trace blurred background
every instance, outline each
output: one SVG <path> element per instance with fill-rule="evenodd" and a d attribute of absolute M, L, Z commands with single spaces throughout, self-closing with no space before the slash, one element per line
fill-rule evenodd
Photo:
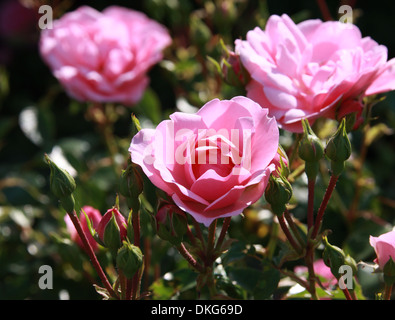
<path fill-rule="evenodd" d="M 154 126 L 174 111 L 192 112 L 213 98 L 229 98 L 244 93 L 243 89 L 225 84 L 209 57 L 219 62 L 223 54 L 220 39 L 232 50 L 235 38 L 245 38 L 247 31 L 257 26 L 264 27 L 269 15 L 286 13 L 296 22 L 323 17 L 318 1 L 269 0 L 265 1 L 229 0 L 207 1 L 203 0 L 73 1 L 7 0 L 0 3 L 0 299 L 100 299 L 91 285 L 96 276 L 81 249 L 71 242 L 64 221 L 64 212 L 49 190 L 49 169 L 44 160 L 45 153 L 75 177 L 77 184 L 76 196 L 77 208 L 88 205 L 98 208 L 103 215 L 116 201 L 118 174 L 125 164 L 132 135 L 131 112 L 137 116 L 143 127 Z M 40 34 L 38 7 L 47 3 L 54 9 L 54 19 L 84 4 L 100 10 L 112 5 L 118 5 L 141 11 L 167 27 L 174 42 L 164 53 L 163 61 L 154 66 L 149 73 L 150 85 L 141 101 L 131 109 L 116 104 L 104 113 L 69 98 L 40 57 L 37 46 Z M 395 92 L 385 94 L 385 99 L 373 108 L 373 121 L 367 138 L 357 131 L 351 135 L 355 154 L 363 156 L 364 161 L 352 160 L 346 174 L 341 177 L 334 199 L 330 204 L 324 223 L 326 227 L 336 231 L 328 237 L 332 243 L 343 248 L 357 261 L 373 262 L 374 253 L 369 244 L 369 235 L 378 235 L 393 227 L 395 215 L 395 183 L 393 178 L 395 170 Z M 186 292 L 177 294 L 184 298 L 192 297 L 188 292 L 194 285 L 194 276 L 182 269 L 185 265 L 175 250 L 157 239 L 153 234 L 147 216 L 142 218 L 145 250 L 151 250 L 151 269 L 144 284 L 159 299 L 172 298 L 181 287 Z M 354 22 L 361 30 L 363 36 L 369 36 L 387 47 L 389 59 L 395 57 L 395 18 L 395 3 L 391 1 L 341 1 L 327 0 L 329 14 L 337 20 L 339 5 L 346 4 L 353 6 Z M 233 218 L 229 234 L 245 246 L 253 244 L 264 248 L 267 244 L 273 217 L 266 213 L 247 210 L 243 218 Z M 300 221 L 304 222 L 307 197 L 306 185 L 304 180 L 294 183 L 295 197 L 298 204 L 293 212 Z M 43 264 L 53 268 L 53 289 L 41 290 L 38 285 L 40 275 L 38 271 Z M 362 273 L 360 279 L 364 295 L 372 299 L 379 285 L 376 277 Z M 111 275 L 111 261 L 104 251 L 100 257 Z M 281 131 L 283 145 L 290 144 L 291 136 Z M 322 192 L 317 192 L 317 198 L 323 195 L 325 182 L 321 180 Z"/>

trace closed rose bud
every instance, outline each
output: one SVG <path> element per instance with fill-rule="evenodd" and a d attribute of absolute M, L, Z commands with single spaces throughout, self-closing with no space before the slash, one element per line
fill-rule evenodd
<path fill-rule="evenodd" d="M 66 212 L 70 212 L 74 211 L 75 204 L 73 195 L 72 195 L 76 188 L 76 185 L 73 177 L 65 170 L 60 168 L 50 159 L 48 155 L 45 155 L 45 158 L 50 168 L 50 187 L 52 192 L 60 201 Z"/>
<path fill-rule="evenodd" d="M 286 178 L 282 176 L 276 177 L 272 175 L 269 180 L 269 182 L 265 191 L 265 197 L 267 201 L 271 206 L 273 212 L 277 215 L 281 215 L 286 209 L 286 205 L 290 200 L 292 196 L 292 188 L 289 182 Z"/>
<path fill-rule="evenodd" d="M 103 246 L 107 248 L 114 254 L 122 246 L 122 241 L 126 239 L 127 235 L 127 224 L 125 219 L 120 212 L 116 208 L 112 208 L 107 211 L 100 221 L 96 231 L 98 236 L 99 240 Z"/>
<path fill-rule="evenodd" d="M 302 120 L 303 130 L 303 136 L 300 142 L 298 150 L 299 156 L 301 159 L 305 161 L 305 173 L 309 179 L 313 179 L 317 176 L 318 172 L 318 161 L 322 158 L 324 153 L 324 149 L 322 144 L 320 140 L 315 134 L 310 126 L 308 120 L 304 119 Z"/>
<path fill-rule="evenodd" d="M 227 57 L 222 59 L 221 64 L 221 69 L 224 81 L 230 85 L 235 86 L 244 86 L 250 81 L 250 77 L 248 73 L 242 65 L 240 61 L 240 56 L 235 53 L 226 49 Z"/>
<path fill-rule="evenodd" d="M 346 120 L 343 118 L 336 132 L 329 140 L 326 147 L 325 152 L 326 156 L 331 160 L 331 169 L 333 175 L 340 175 L 344 168 L 344 162 L 350 157 L 351 153 L 351 144 L 346 131 Z"/>
<path fill-rule="evenodd" d="M 280 144 L 277 153 L 271 162 L 271 163 L 275 164 L 276 168 L 276 169 L 272 174 L 276 177 L 282 176 L 287 178 L 290 172 L 288 164 L 289 164 L 289 160 L 287 155 L 281 145 Z"/>
<path fill-rule="evenodd" d="M 119 187 L 120 188 L 120 192 L 126 199 L 129 208 L 136 212 L 140 207 L 139 196 L 143 191 L 143 181 L 141 168 L 137 165 L 130 163 L 126 169 L 122 171 Z"/>
<path fill-rule="evenodd" d="M 116 264 L 119 270 L 121 270 L 127 279 L 132 279 L 135 273 L 142 267 L 143 263 L 143 255 L 139 247 L 133 245 L 127 241 L 123 241 L 122 247 L 118 250 L 116 258 Z"/>
<path fill-rule="evenodd" d="M 155 226 L 154 226 L 158 236 L 162 239 L 170 242 L 175 245 L 180 243 L 187 230 L 187 219 L 185 213 L 176 206 L 175 205 L 166 203 L 161 205 L 160 206 L 156 215 L 155 220 Z"/>
<path fill-rule="evenodd" d="M 303 160 L 307 162 L 317 162 L 322 158 L 324 153 L 324 149 L 320 139 L 316 135 L 310 126 L 309 122 L 304 118 L 302 121 L 304 133 L 298 149 L 299 157 Z"/>
<path fill-rule="evenodd" d="M 340 276 L 339 269 L 342 265 L 345 265 L 346 257 L 344 253 L 339 247 L 332 245 L 328 242 L 327 237 L 324 237 L 323 241 L 325 246 L 322 257 L 323 257 L 324 263 L 330 268 L 332 273 L 338 280 Z"/>

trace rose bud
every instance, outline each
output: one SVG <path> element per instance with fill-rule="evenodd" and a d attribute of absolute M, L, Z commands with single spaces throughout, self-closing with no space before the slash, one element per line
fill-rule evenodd
<path fill-rule="evenodd" d="M 346 120 L 343 118 L 336 132 L 329 140 L 326 147 L 325 151 L 326 155 L 331 161 L 331 169 L 333 175 L 340 175 L 344 168 L 344 162 L 350 157 L 351 153 L 351 144 L 346 131 Z"/>
<path fill-rule="evenodd" d="M 75 204 L 73 193 L 76 188 L 75 179 L 65 170 L 60 168 L 50 159 L 48 155 L 45 155 L 45 158 L 50 168 L 50 187 L 52 192 L 59 200 L 66 212 L 73 212 Z"/>
<path fill-rule="evenodd" d="M 304 119 L 302 121 L 303 129 L 304 133 L 298 149 L 299 157 L 306 162 L 305 165 L 305 171 L 308 178 L 315 178 L 318 172 L 318 161 L 322 158 L 324 153 L 324 149 L 320 140 L 315 134 L 310 126 L 308 120 Z"/>
<path fill-rule="evenodd" d="M 185 213 L 176 206 L 169 203 L 165 203 L 160 206 L 156 215 L 154 219 L 155 223 L 154 227 L 156 231 L 158 236 L 162 239 L 170 242 L 175 245 L 179 244 L 187 230 L 187 219 Z"/>
<path fill-rule="evenodd" d="M 249 82 L 250 78 L 248 73 L 242 65 L 240 61 L 240 56 L 235 53 L 226 49 L 227 57 L 221 60 L 221 69 L 224 81 L 230 85 L 235 86 L 244 86 Z"/>
<path fill-rule="evenodd" d="M 277 177 L 279 176 L 288 177 L 289 173 L 290 173 L 289 164 L 289 160 L 287 155 L 281 145 L 280 144 L 277 153 L 273 159 L 271 163 L 275 164 L 277 170 L 272 173 L 272 174 Z"/>
<path fill-rule="evenodd" d="M 345 265 L 346 257 L 344 253 L 339 247 L 332 245 L 328 242 L 327 237 L 324 237 L 323 240 L 325 247 L 323 252 L 323 256 L 322 256 L 325 264 L 330 268 L 333 275 L 334 275 L 338 280 L 340 276 L 339 269 L 342 265 Z"/>
<path fill-rule="evenodd" d="M 139 247 L 133 245 L 127 241 L 123 241 L 122 247 L 118 250 L 116 258 L 116 264 L 119 270 L 121 270 L 125 276 L 129 279 L 133 278 L 134 274 L 142 267 L 143 263 L 143 255 Z"/>
<path fill-rule="evenodd" d="M 276 215 L 280 215 L 284 212 L 286 208 L 286 204 L 288 203 L 292 196 L 292 188 L 288 180 L 282 176 L 276 177 L 271 174 L 268 185 L 265 191 L 265 197 L 267 201 L 271 206 L 273 211 Z"/>
<path fill-rule="evenodd" d="M 97 227 L 102 217 L 100 211 L 90 206 L 83 206 L 80 213 L 79 217 L 81 224 L 83 230 L 93 250 L 97 252 L 99 248 L 97 243 L 91 233 L 88 224 L 87 218 L 89 219 L 92 227 L 94 229 Z M 84 250 L 86 250 L 84 245 L 73 224 L 69 215 L 65 215 L 64 221 L 65 219 L 66 226 L 72 240 L 80 247 Z"/>
<path fill-rule="evenodd" d="M 129 208 L 136 212 L 139 210 L 140 204 L 138 197 L 143 191 L 143 181 L 141 168 L 137 165 L 130 163 L 126 169 L 122 171 L 119 187 L 120 194 L 122 194 L 126 199 Z"/>
<path fill-rule="evenodd" d="M 110 250 L 114 255 L 123 243 L 121 242 L 127 238 L 127 223 L 125 219 L 115 206 L 114 208 L 108 210 L 100 221 L 96 231 L 97 231 L 98 239 L 99 243 Z"/>

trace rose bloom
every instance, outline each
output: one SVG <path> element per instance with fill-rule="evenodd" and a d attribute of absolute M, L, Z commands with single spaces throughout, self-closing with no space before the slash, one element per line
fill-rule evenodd
<path fill-rule="evenodd" d="M 68 13 L 53 23 L 53 29 L 42 30 L 40 42 L 40 51 L 44 60 L 52 70 L 54 75 L 72 97 L 80 101 L 97 102 L 118 102 L 127 105 L 132 105 L 140 100 L 149 82 L 147 73 L 152 66 L 162 59 L 162 50 L 172 42 L 168 32 L 163 26 L 147 17 L 143 13 L 116 6 L 109 7 L 101 13 L 88 6 L 83 6 L 76 10 Z"/>
<path fill-rule="evenodd" d="M 96 251 L 98 250 L 98 245 L 96 241 L 92 236 L 89 230 L 86 218 L 83 212 L 84 211 L 91 221 L 92 227 L 94 230 L 98 226 L 100 221 L 102 218 L 100 211 L 90 206 L 83 206 L 80 213 L 79 218 L 84 232 L 93 250 Z M 81 248 L 85 250 L 85 248 L 80 237 L 79 236 L 69 216 L 70 215 L 66 215 L 64 219 L 65 219 L 66 226 L 72 240 L 78 244 Z"/>
<path fill-rule="evenodd" d="M 143 129 L 133 138 L 129 149 L 132 161 L 139 165 L 154 185 L 168 193 L 179 208 L 193 216 L 198 222 L 208 226 L 217 218 L 239 215 L 246 207 L 255 202 L 262 196 L 270 175 L 276 168 L 276 164 L 272 161 L 276 156 L 279 145 L 279 131 L 275 118 L 268 118 L 268 111 L 246 97 L 235 97 L 230 100 L 221 100 L 215 99 L 207 103 L 195 114 L 189 114 L 178 112 L 172 114 L 169 120 L 162 121 L 155 129 Z"/>
<path fill-rule="evenodd" d="M 381 270 L 383 270 L 385 265 L 388 261 L 390 256 L 395 263 L 395 231 L 393 230 L 377 237 L 370 236 L 370 244 L 374 249 L 377 256 L 375 260 Z"/>
<path fill-rule="evenodd" d="M 281 127 L 292 132 L 302 132 L 301 119 L 306 118 L 312 124 L 314 120 L 321 117 L 339 119 L 350 113 L 354 112 L 360 117 L 362 110 L 362 97 L 389 91 L 395 89 L 395 58 L 387 62 L 387 48 L 368 37 L 362 37 L 359 29 L 354 25 L 333 21 L 309 20 L 296 24 L 285 14 L 281 16 L 274 15 L 269 18 L 264 31 L 258 27 L 248 32 L 245 40 L 235 40 L 235 52 L 240 55 L 242 64 L 250 74 L 252 80 L 246 85 L 247 96 L 265 107 L 269 108 L 269 115 L 274 116 Z"/>

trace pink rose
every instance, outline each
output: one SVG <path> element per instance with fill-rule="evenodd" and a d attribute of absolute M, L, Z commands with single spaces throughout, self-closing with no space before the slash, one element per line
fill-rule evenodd
<path fill-rule="evenodd" d="M 79 218 L 84 232 L 93 250 L 96 251 L 98 250 L 98 245 L 96 241 L 92 236 L 89 230 L 86 218 L 83 210 L 89 218 L 94 229 L 98 226 L 99 223 L 102 218 L 100 211 L 90 206 L 83 206 L 80 213 Z M 85 250 L 85 248 L 80 237 L 79 236 L 68 214 L 65 217 L 66 226 L 70 234 L 71 239 L 78 244 L 81 248 Z"/>
<path fill-rule="evenodd" d="M 40 47 L 41 55 L 52 70 L 54 75 L 73 98 L 83 101 L 98 102 L 118 102 L 127 105 L 132 105 L 139 101 L 149 81 L 147 73 L 152 66 L 162 59 L 162 50 L 171 43 L 171 39 L 166 29 L 161 25 L 145 16 L 143 13 L 120 7 L 112 6 L 101 12 L 87 6 L 83 6 L 75 11 L 67 13 L 60 19 L 53 22 L 53 29 L 46 29 L 41 32 Z"/>
<path fill-rule="evenodd" d="M 315 261 L 314 260 L 313 266 L 314 272 L 317 276 L 321 276 L 325 280 L 323 281 L 321 280 L 322 285 L 326 288 L 328 288 L 332 287 L 337 284 L 337 280 L 335 276 L 332 273 L 329 267 L 325 265 L 324 261 L 323 259 L 319 259 Z M 301 274 L 308 273 L 308 268 L 305 266 L 296 266 L 294 270 L 296 274 Z"/>
<path fill-rule="evenodd" d="M 387 62 L 387 48 L 368 37 L 362 38 L 360 31 L 356 26 L 335 21 L 323 22 L 319 20 L 308 20 L 296 25 L 286 14 L 281 16 L 274 15 L 269 18 L 264 31 L 257 27 L 247 33 L 247 40 L 235 40 L 235 52 L 240 55 L 241 62 L 250 74 L 251 80 L 246 87 L 248 97 L 269 109 L 269 115 L 274 116 L 281 127 L 287 130 L 295 132 L 302 132 L 301 119 L 306 118 L 312 124 L 316 118 L 323 117 L 337 119 L 349 113 L 355 112 L 359 115 L 362 109 L 361 97 L 389 91 L 395 89 L 395 58 Z"/>
<path fill-rule="evenodd" d="M 390 256 L 395 263 L 395 230 L 388 232 L 377 237 L 370 236 L 370 244 L 374 249 L 376 253 L 377 257 L 375 261 L 379 266 L 382 271 Z"/>
<path fill-rule="evenodd" d="M 277 167 L 272 161 L 276 156 L 279 145 L 279 132 L 275 118 L 268 118 L 268 111 L 246 97 L 236 97 L 230 100 L 221 100 L 215 99 L 205 104 L 196 114 L 174 113 L 170 116 L 170 120 L 163 121 L 154 129 L 143 129 L 133 139 L 129 149 L 132 161 L 141 167 L 152 183 L 169 194 L 177 206 L 194 217 L 199 222 L 208 226 L 217 218 L 233 216 L 241 213 L 246 207 L 255 202 L 262 196 L 270 175 Z"/>

